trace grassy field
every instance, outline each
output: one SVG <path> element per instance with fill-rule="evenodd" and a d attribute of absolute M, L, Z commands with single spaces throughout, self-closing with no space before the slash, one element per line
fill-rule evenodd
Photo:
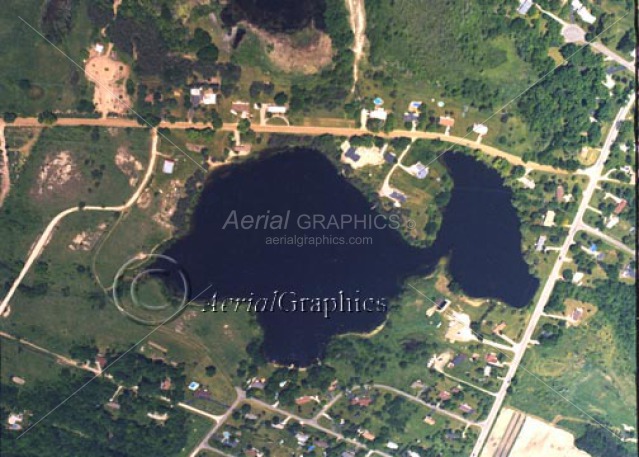
<path fill-rule="evenodd" d="M 0 19 L 0 53 L 3 63 L 0 69 L 0 90 L 3 94 L 0 103 L 0 111 L 11 111 L 31 115 L 49 109 L 64 110 L 75 109 L 80 97 L 91 100 L 92 96 L 82 70 L 68 59 L 75 61 L 82 67 L 82 61 L 87 55 L 86 49 L 91 46 L 93 33 L 86 11 L 87 0 L 82 0 L 74 3 L 71 28 L 61 42 L 56 44 L 62 52 L 57 50 L 35 31 L 31 27 L 38 31 L 42 30 L 41 16 L 43 2 L 38 0 L 10 0 L 3 3 L 3 13 Z"/>
<path fill-rule="evenodd" d="M 47 128 L 42 132 L 26 157 L 21 152 L 19 158 L 12 154 L 10 145 L 9 152 L 21 165 L 0 215 L 0 237 L 11 242 L 0 245 L 0 258 L 4 259 L 1 269 L 7 281 L 16 274 L 30 246 L 49 221 L 59 212 L 84 202 L 89 205 L 120 205 L 134 192 L 128 176 L 118 168 L 114 158 L 119 146 L 125 148 L 132 157 L 143 166 L 148 162 L 148 133 L 143 130 L 130 130 L 79 128 Z M 8 132 L 8 145 L 14 144 L 12 134 L 15 130 Z M 18 145 L 23 139 L 16 139 Z"/>

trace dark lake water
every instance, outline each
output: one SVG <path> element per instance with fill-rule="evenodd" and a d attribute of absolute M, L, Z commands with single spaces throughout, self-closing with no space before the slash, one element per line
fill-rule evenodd
<path fill-rule="evenodd" d="M 174 243 L 165 253 L 179 262 L 189 275 L 193 296 L 211 284 L 209 296 L 216 290 L 219 304 L 222 297 L 264 298 L 257 306 L 269 309 L 274 291 L 285 292 L 284 309 L 292 309 L 291 298 L 298 298 L 298 311 L 261 312 L 258 319 L 265 332 L 264 351 L 269 359 L 285 363 L 307 364 L 320 356 L 331 335 L 352 331 L 370 330 L 385 320 L 384 305 L 399 294 L 403 282 L 410 276 L 429 273 L 441 257 L 450 254 L 450 268 L 453 278 L 470 296 L 499 298 L 516 307 L 526 306 L 535 292 L 538 282 L 529 273 L 520 251 L 519 221 L 510 202 L 511 192 L 504 187 L 497 173 L 469 157 L 456 154 L 446 155 L 445 160 L 455 184 L 438 238 L 431 248 L 419 249 L 408 245 L 395 229 L 379 228 L 383 223 L 364 196 L 337 173 L 333 165 L 319 152 L 295 150 L 218 171 L 210 178 L 194 211 L 191 233 Z M 323 237 L 324 243 L 341 236 L 347 243 L 351 237 L 370 237 L 371 243 L 366 245 L 325 244 L 321 246 L 269 244 L 284 237 L 289 242 L 308 243 L 309 237 Z M 301 313 L 299 298 L 327 299 L 322 306 L 342 306 L 345 312 L 333 312 L 327 320 L 318 307 L 310 309 L 311 301 L 305 303 L 305 311 Z M 258 228 L 241 228 L 242 217 L 263 215 Z M 330 224 L 332 215 L 340 223 L 344 214 L 359 218 L 359 226 L 347 221 L 339 229 Z M 313 215 L 325 218 L 309 228 Z M 360 298 L 360 311 L 356 311 L 355 298 Z M 346 312 L 347 298 L 352 312 Z M 364 309 L 363 299 L 371 298 Z M 247 312 L 245 303 L 238 312 Z"/>

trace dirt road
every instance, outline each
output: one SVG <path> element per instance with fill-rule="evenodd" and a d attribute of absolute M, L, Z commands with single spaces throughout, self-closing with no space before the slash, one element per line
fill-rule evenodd
<path fill-rule="evenodd" d="M 52 235 L 54 230 L 58 225 L 67 215 L 80 211 L 91 211 L 122 212 L 133 206 L 149 182 L 153 174 L 157 160 L 157 145 L 158 139 L 157 130 L 153 128 L 152 133 L 149 164 L 145 175 L 140 184 L 134 193 L 125 204 L 118 206 L 103 207 L 99 206 L 86 206 L 81 209 L 77 206 L 64 210 L 53 218 L 33 247 L 20 273 L 5 296 L 0 304 L 0 316 L 5 317 L 9 316 L 11 310 L 9 303 L 14 294 L 33 264 L 39 257 L 46 246 Z"/>
<path fill-rule="evenodd" d="M 568 175 L 569 171 L 546 165 L 539 164 L 532 162 L 525 162 L 519 157 L 483 143 L 479 143 L 474 140 L 435 132 L 395 130 L 388 134 L 382 133 L 376 133 L 379 137 L 390 138 L 401 138 L 435 140 L 467 147 L 478 150 L 490 156 L 502 158 L 514 165 L 524 166 L 528 169 L 549 173 Z M 283 125 L 262 125 L 252 124 L 251 129 L 258 133 L 267 133 L 314 136 L 325 135 L 343 136 L 347 137 L 371 133 L 357 128 L 341 127 Z M 85 125 L 92 126 L 126 128 L 149 128 L 145 125 L 141 125 L 136 121 L 131 119 L 109 118 L 105 119 L 83 118 L 59 118 L 55 125 L 62 126 L 81 126 Z M 172 129 L 201 129 L 213 127 L 207 123 L 194 123 L 182 121 L 173 123 L 163 121 L 158 127 Z M 20 127 L 44 127 L 34 118 L 19 118 L 13 125 Z M 224 123 L 221 131 L 235 131 L 238 125 L 234 123 Z"/>
<path fill-rule="evenodd" d="M 10 176 L 8 155 L 6 147 L 5 132 L 5 125 L 4 121 L 0 120 L 0 209 L 3 205 L 4 201 L 10 190 Z"/>
<path fill-rule="evenodd" d="M 351 92 L 354 92 L 358 80 L 359 70 L 359 62 L 363 56 L 366 39 L 365 31 L 366 27 L 366 18 L 364 0 L 346 0 L 347 9 L 349 10 L 350 18 L 349 18 L 354 37 L 352 50 L 354 54 L 353 71 L 353 84 Z"/>

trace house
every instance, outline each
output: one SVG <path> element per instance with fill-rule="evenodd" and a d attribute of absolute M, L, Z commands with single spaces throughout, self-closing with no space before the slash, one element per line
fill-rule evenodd
<path fill-rule="evenodd" d="M 448 300 L 443 297 L 439 297 L 435 302 L 436 309 L 439 311 L 441 311 L 446 307 L 449 302 Z"/>
<path fill-rule="evenodd" d="M 419 179 L 423 179 L 427 176 L 429 172 L 429 168 L 426 166 L 424 166 L 421 162 L 417 162 L 410 167 L 410 173 L 417 177 Z"/>
<path fill-rule="evenodd" d="M 556 213 L 552 210 L 548 210 L 544 218 L 543 225 L 545 227 L 550 227 L 554 226 L 554 221 Z"/>
<path fill-rule="evenodd" d="M 633 267 L 632 263 L 628 263 L 621 272 L 620 274 L 621 278 L 626 279 L 630 279 L 635 278 L 636 274 L 635 268 Z"/>
<path fill-rule="evenodd" d="M 395 200 L 399 203 L 403 203 L 407 201 L 407 196 L 404 194 L 396 190 L 395 190 L 390 193 L 389 197 Z"/>
<path fill-rule="evenodd" d="M 461 405 L 460 404 L 459 409 L 465 414 L 470 414 L 474 412 L 474 409 L 469 405 L 465 403 Z"/>
<path fill-rule="evenodd" d="M 416 452 L 408 450 L 406 455 L 408 456 L 406 457 L 421 457 L 420 454 L 419 454 Z"/>
<path fill-rule="evenodd" d="M 98 354 L 95 359 L 95 362 L 96 364 L 100 370 L 101 371 L 105 369 L 107 365 L 107 360 L 105 356 L 100 354 Z"/>
<path fill-rule="evenodd" d="M 415 122 L 419 121 L 419 114 L 417 113 L 412 113 L 406 112 L 408 113 L 404 113 L 403 117 L 403 121 L 406 122 Z"/>
<path fill-rule="evenodd" d="M 265 386 L 266 382 L 266 378 L 252 378 L 249 382 L 249 383 L 248 389 L 256 389 L 263 390 Z"/>
<path fill-rule="evenodd" d="M 487 126 L 483 124 L 479 124 L 475 123 L 473 126 L 473 132 L 483 136 L 484 135 L 486 135 L 488 131 L 488 127 Z"/>
<path fill-rule="evenodd" d="M 200 389 L 202 390 L 197 390 L 195 393 L 195 398 L 200 399 L 209 400 L 211 399 L 211 395 L 209 391 L 206 389 Z"/>
<path fill-rule="evenodd" d="M 248 413 L 244 415 L 244 419 L 248 420 L 253 421 L 257 420 L 259 418 L 256 414 L 250 413 Z"/>
<path fill-rule="evenodd" d="M 310 439 L 310 435 L 300 432 L 298 432 L 295 436 L 297 440 L 298 444 L 303 445 Z"/>
<path fill-rule="evenodd" d="M 564 193 L 564 187 L 561 185 L 559 185 L 556 190 L 556 201 L 560 203 L 563 201 Z"/>
<path fill-rule="evenodd" d="M 195 381 L 193 381 L 188 385 L 188 389 L 192 391 L 196 391 L 199 389 L 200 385 L 201 384 Z"/>
<path fill-rule="evenodd" d="M 202 100 L 202 88 L 191 88 L 190 91 L 190 102 L 193 108 L 197 108 Z"/>
<path fill-rule="evenodd" d="M 506 327 L 507 325 L 505 321 L 502 321 L 492 329 L 492 333 L 496 334 L 497 335 L 501 335 L 503 331 Z"/>
<path fill-rule="evenodd" d="M 399 446 L 398 444 L 391 441 L 389 441 L 386 445 L 386 447 L 392 450 L 395 450 L 399 448 Z"/>
<path fill-rule="evenodd" d="M 496 354 L 491 352 L 491 353 L 485 355 L 485 361 L 490 364 L 494 365 L 499 363 L 499 360 Z"/>
<path fill-rule="evenodd" d="M 394 153 L 387 151 L 386 150 L 383 157 L 386 162 L 390 164 L 393 164 L 397 161 L 396 156 Z"/>
<path fill-rule="evenodd" d="M 455 356 L 451 363 L 453 368 L 454 367 L 459 365 L 463 362 L 469 358 L 464 354 L 459 354 Z"/>
<path fill-rule="evenodd" d="M 583 316 L 583 309 L 584 308 L 578 307 L 574 309 L 571 314 L 571 320 L 577 322 L 581 320 Z"/>
<path fill-rule="evenodd" d="M 301 396 L 303 397 L 298 397 L 295 401 L 296 405 L 297 405 L 301 406 L 307 404 L 313 401 L 313 398 L 309 396 Z"/>
<path fill-rule="evenodd" d="M 241 101 L 237 101 L 232 103 L 230 112 L 234 115 L 238 116 L 243 119 L 246 119 L 250 117 L 250 103 Z"/>
<path fill-rule="evenodd" d="M 544 248 L 545 243 L 547 238 L 545 235 L 541 235 L 535 245 L 535 247 L 536 251 L 541 252 Z"/>
<path fill-rule="evenodd" d="M 279 115 L 283 115 L 286 114 L 288 108 L 286 106 L 272 105 L 268 105 L 267 110 L 266 108 L 267 113 Z"/>
<path fill-rule="evenodd" d="M 388 120 L 387 119 L 388 114 L 386 110 L 380 107 L 376 107 L 375 109 L 369 112 L 369 118 L 372 119 L 376 119 L 384 121 Z"/>
<path fill-rule="evenodd" d="M 100 43 L 96 43 L 94 48 L 95 50 L 98 54 L 102 54 L 104 51 L 104 45 Z"/>
<path fill-rule="evenodd" d="M 460 386 L 459 385 L 451 389 L 451 393 L 454 395 L 455 395 L 461 392 L 462 390 Z"/>
<path fill-rule="evenodd" d="M 201 101 L 202 105 L 215 105 L 217 102 L 217 94 L 213 92 L 212 88 L 207 90 L 203 92 L 203 97 Z"/>
<path fill-rule="evenodd" d="M 578 14 L 583 21 L 589 24 L 594 24 L 596 21 L 596 17 L 590 13 L 590 11 L 578 0 L 572 0 L 571 5 L 572 9 Z"/>
<path fill-rule="evenodd" d="M 315 442 L 314 440 L 314 444 L 317 448 L 326 449 L 329 447 L 329 443 L 323 440 L 316 440 Z"/>
<path fill-rule="evenodd" d="M 438 398 L 442 401 L 448 401 L 451 397 L 451 393 L 447 391 L 441 391 L 438 396 Z"/>
<path fill-rule="evenodd" d="M 519 7 L 517 9 L 517 13 L 521 14 L 522 15 L 526 15 L 527 13 L 533 5 L 534 4 L 532 0 L 521 0 L 520 3 Z"/>
<path fill-rule="evenodd" d="M 455 119 L 449 116 L 445 116 L 439 118 L 438 122 L 440 126 L 445 126 L 443 127 L 449 128 L 453 127 L 455 123 Z"/>
<path fill-rule="evenodd" d="M 18 431 L 23 429 L 22 423 L 24 419 L 24 413 L 10 413 L 8 418 L 7 421 L 7 429 L 12 430 Z"/>
<path fill-rule="evenodd" d="M 450 431 L 445 433 L 445 439 L 448 440 L 456 440 L 460 438 L 460 433 Z"/>
<path fill-rule="evenodd" d="M 355 453 L 352 451 L 344 451 L 343 453 L 342 451 L 341 457 L 355 457 Z"/>
<path fill-rule="evenodd" d="M 161 414 L 158 412 L 147 412 L 147 417 L 148 417 L 157 421 L 162 422 L 166 421 L 169 417 L 168 413 L 164 412 L 166 413 Z"/>
<path fill-rule="evenodd" d="M 361 157 L 358 153 L 357 155 L 357 149 L 353 147 L 349 147 L 347 151 L 346 151 L 344 155 L 348 158 L 355 162 L 359 161 Z"/>
<path fill-rule="evenodd" d="M 408 111 L 411 113 L 419 113 L 419 111 L 423 103 L 421 102 L 423 101 L 411 101 L 408 106 Z"/>
<path fill-rule="evenodd" d="M 484 367 L 484 369 L 483 373 L 485 377 L 490 377 L 491 375 L 492 367 L 487 365 L 487 366 Z"/>
<path fill-rule="evenodd" d="M 415 389 L 420 390 L 424 388 L 425 387 L 422 381 L 420 380 L 415 380 L 411 385 L 411 389 Z"/>
<path fill-rule="evenodd" d="M 374 441 L 376 437 L 376 436 L 367 430 L 363 430 L 365 431 L 362 431 L 360 436 L 368 441 Z"/>
<path fill-rule="evenodd" d="M 621 199 L 613 211 L 614 214 L 618 215 L 625 209 L 627 205 L 627 201 L 625 199 Z"/>
<path fill-rule="evenodd" d="M 242 145 L 237 145 L 233 146 L 232 151 L 238 154 L 247 154 L 251 152 L 252 148 L 251 144 L 240 144 Z"/>
<path fill-rule="evenodd" d="M 363 407 L 368 407 L 372 402 L 372 398 L 368 397 L 354 397 L 350 402 L 351 405 L 355 405 Z"/>
<path fill-rule="evenodd" d="M 22 378 L 17 376 L 13 376 L 11 379 L 11 381 L 18 385 L 24 385 L 26 381 Z"/>
<path fill-rule="evenodd" d="M 163 167 L 162 169 L 164 174 L 172 174 L 174 171 L 175 163 L 176 162 L 170 159 L 165 159 L 163 163 Z"/>
<path fill-rule="evenodd" d="M 429 415 L 428 415 L 424 418 L 423 422 L 429 425 L 435 425 L 436 423 L 435 419 L 433 419 L 433 417 Z"/>
<path fill-rule="evenodd" d="M 607 229 L 611 229 L 615 227 L 620 221 L 619 217 L 617 215 L 613 214 L 607 219 L 605 226 Z"/>
<path fill-rule="evenodd" d="M 329 392 L 331 392 L 337 389 L 338 385 L 338 380 L 336 379 L 332 381 L 328 389 Z"/>
<path fill-rule="evenodd" d="M 115 410 L 119 410 L 121 406 L 120 404 L 115 401 L 109 401 L 105 406 L 110 409 Z"/>
<path fill-rule="evenodd" d="M 167 377 L 161 382 L 160 386 L 160 390 L 165 391 L 171 390 L 170 389 L 172 384 L 171 383 L 171 379 L 168 377 Z"/>

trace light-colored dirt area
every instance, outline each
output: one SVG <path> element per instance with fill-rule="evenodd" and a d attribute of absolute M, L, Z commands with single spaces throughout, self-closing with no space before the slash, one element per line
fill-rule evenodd
<path fill-rule="evenodd" d="M 99 54 L 94 48 L 90 52 L 90 56 L 85 65 L 85 72 L 88 80 L 94 83 L 94 96 L 93 100 L 96 107 L 96 111 L 101 112 L 104 118 L 110 113 L 123 114 L 128 111 L 131 102 L 126 92 L 125 85 L 130 73 L 129 67 L 125 64 L 113 58 L 114 54 L 111 51 L 112 46 L 110 44 L 106 50 Z"/>
<path fill-rule="evenodd" d="M 125 146 L 118 147 L 115 159 L 116 166 L 128 177 L 130 186 L 135 187 L 139 179 L 144 168 L 141 162 L 136 159 L 128 150 Z"/>
<path fill-rule="evenodd" d="M 333 52 L 331 38 L 325 33 L 321 32 L 313 27 L 304 30 L 292 35 L 270 33 L 244 22 L 243 26 L 256 35 L 266 47 L 268 56 L 272 63 L 285 72 L 292 73 L 313 74 L 318 72 L 323 68 L 331 63 Z"/>
<path fill-rule="evenodd" d="M 342 154 L 340 158 L 341 162 L 349 165 L 353 168 L 356 169 L 371 165 L 376 166 L 382 165 L 384 163 L 383 152 L 379 147 L 358 147 L 356 151 L 357 154 L 360 158 L 356 161 L 351 160 L 345 155 L 350 146 L 346 140 L 341 146 Z"/>
<path fill-rule="evenodd" d="M 68 247 L 71 251 L 88 251 L 93 249 L 93 248 L 104 233 L 107 227 L 107 223 L 100 223 L 96 229 L 97 230 L 89 231 L 83 231 L 75 235 Z"/>
<path fill-rule="evenodd" d="M 37 195 L 49 194 L 58 191 L 73 179 L 79 177 L 79 173 L 76 165 L 69 151 L 61 151 L 54 157 L 48 156 L 39 172 L 35 191 Z"/>
<path fill-rule="evenodd" d="M 346 0 L 347 9 L 349 10 L 350 25 L 354 35 L 354 40 L 352 50 L 354 54 L 353 73 L 353 85 L 351 91 L 354 92 L 358 80 L 359 70 L 359 63 L 364 53 L 364 49 L 366 42 L 366 37 L 365 33 L 366 25 L 366 17 L 365 13 L 364 0 Z"/>
<path fill-rule="evenodd" d="M 477 339 L 474 335 L 470 326 L 471 322 L 470 315 L 452 310 L 445 315 L 449 320 L 450 318 L 449 327 L 446 332 L 445 338 L 451 342 L 463 342 L 476 341 Z"/>
<path fill-rule="evenodd" d="M 5 137 L 5 126 L 4 122 L 0 121 L 0 207 L 2 207 L 5 199 L 9 192 L 10 188 L 10 178 L 8 154 L 7 153 Z"/>
<path fill-rule="evenodd" d="M 513 457 L 590 457 L 589 454 L 576 448 L 574 444 L 574 436 L 570 433 L 541 420 L 530 416 L 526 416 L 522 413 L 508 408 L 504 408 L 497 419 L 480 457 L 500 457 L 504 456 Z M 521 421 L 525 417 L 522 425 Z"/>
<path fill-rule="evenodd" d="M 539 419 L 529 416 L 527 416 L 522 429 L 510 453 L 510 457 L 536 457 L 540 456 L 549 457 L 590 457 L 590 454 L 576 448 L 574 443 L 575 439 L 573 435 L 569 432 L 553 426 Z"/>

